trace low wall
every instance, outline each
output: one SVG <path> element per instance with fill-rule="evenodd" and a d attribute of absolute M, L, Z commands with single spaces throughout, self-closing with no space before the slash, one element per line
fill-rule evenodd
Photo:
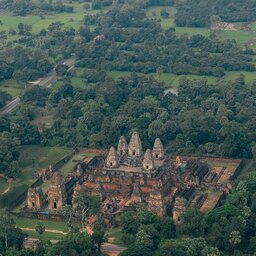
<path fill-rule="evenodd" d="M 214 207 L 214 209 L 217 208 L 222 205 L 226 198 L 228 194 L 228 193 L 223 192 L 220 197 L 219 199 Z"/>
<path fill-rule="evenodd" d="M 104 155 L 108 153 L 108 150 L 102 149 L 93 149 L 91 148 L 87 149 L 79 148 L 78 151 L 80 153 L 96 154 L 100 155 Z"/>
<path fill-rule="evenodd" d="M 52 170 L 55 171 L 57 171 L 59 169 L 71 159 L 78 151 L 76 148 L 73 152 L 63 158 L 52 166 Z"/>
<path fill-rule="evenodd" d="M 23 211 L 16 213 L 11 213 L 14 215 L 18 217 L 29 218 L 43 220 L 61 221 L 65 221 L 65 217 L 61 214 L 57 213 L 41 212 Z"/>
<path fill-rule="evenodd" d="M 16 207 L 23 203 L 26 199 L 27 198 L 27 194 L 28 190 L 25 191 L 12 201 L 9 203 L 8 208 L 11 211 Z M 56 171 L 60 168 L 66 163 L 78 152 L 76 148 L 74 151 L 73 151 L 68 155 L 63 158 L 52 166 L 52 170 L 55 171 Z M 30 188 L 34 188 L 38 186 L 42 185 L 43 181 L 42 177 L 39 177 L 31 186 L 30 184 Z"/>
<path fill-rule="evenodd" d="M 234 173 L 231 177 L 232 182 L 234 180 L 239 176 L 245 165 L 245 160 L 243 159 L 240 163 L 236 169 Z"/>

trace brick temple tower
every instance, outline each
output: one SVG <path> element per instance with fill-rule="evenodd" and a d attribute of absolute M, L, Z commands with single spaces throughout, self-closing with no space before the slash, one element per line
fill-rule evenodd
<path fill-rule="evenodd" d="M 119 162 L 116 151 L 114 147 L 111 147 L 108 154 L 106 161 L 106 167 L 111 168 L 117 168 L 119 166 Z"/>
<path fill-rule="evenodd" d="M 45 202 L 45 199 L 41 188 L 39 187 L 35 187 L 37 188 L 29 188 L 27 195 L 27 207 L 30 209 L 40 209 L 44 206 Z"/>
<path fill-rule="evenodd" d="M 66 203 L 67 197 L 66 193 L 65 186 L 63 183 L 62 178 L 59 172 L 55 172 L 52 177 L 51 185 L 50 186 L 47 193 L 48 195 L 48 209 L 51 210 L 61 210 Z"/>
<path fill-rule="evenodd" d="M 150 171 L 154 169 L 155 168 L 154 166 L 154 162 L 151 150 L 149 149 L 147 149 L 145 155 L 144 154 L 143 165 L 143 169 L 147 171 Z"/>
<path fill-rule="evenodd" d="M 155 159 L 164 159 L 164 150 L 163 145 L 160 139 L 158 138 L 157 138 L 154 143 L 153 151 L 153 155 Z"/>

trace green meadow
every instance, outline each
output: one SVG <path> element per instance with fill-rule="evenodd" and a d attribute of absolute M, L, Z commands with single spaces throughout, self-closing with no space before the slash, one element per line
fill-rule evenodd
<path fill-rule="evenodd" d="M 20 151 L 19 164 L 21 168 L 21 173 L 17 180 L 12 182 L 8 182 L 7 180 L 0 179 L 1 190 L 0 191 L 0 206 L 9 206 L 7 205 L 21 194 L 28 189 L 28 188 L 36 179 L 34 175 L 38 170 L 42 168 L 46 168 L 50 165 L 54 164 L 65 156 L 72 152 L 72 149 L 67 148 L 63 147 L 51 147 L 29 146 L 21 146 Z M 4 189 L 1 188 L 4 187 Z"/>
<path fill-rule="evenodd" d="M 25 84 L 14 80 L 7 80 L 5 81 L 1 81 L 0 84 L 0 91 L 1 91 L 5 92 L 9 94 L 13 97 L 16 97 L 20 95 L 23 91 L 25 87 Z"/>
<path fill-rule="evenodd" d="M 147 12 L 147 16 L 150 18 L 155 19 L 160 22 L 163 29 L 175 28 L 176 33 L 180 35 L 185 34 L 190 36 L 200 34 L 205 36 L 209 36 L 212 31 L 208 28 L 203 28 L 181 27 L 176 27 L 175 20 L 176 8 L 172 7 L 159 6 L 155 7 L 148 8 Z M 234 23 L 236 30 L 232 31 L 215 31 L 216 35 L 221 39 L 235 39 L 242 48 L 246 45 L 256 49 L 256 22 L 249 24 L 245 29 L 243 23 Z M 169 14 L 168 18 L 161 17 L 160 12 L 164 8 Z"/>
<path fill-rule="evenodd" d="M 8 30 L 11 28 L 17 29 L 18 24 L 21 22 L 32 25 L 32 33 L 37 33 L 42 29 L 47 29 L 50 24 L 58 21 L 63 23 L 65 27 L 71 27 L 78 29 L 83 23 L 83 18 L 85 14 L 95 14 L 101 10 L 85 10 L 83 6 L 85 3 L 71 3 L 74 7 L 74 13 L 62 13 L 45 15 L 44 18 L 34 15 L 25 16 L 25 17 L 14 16 L 10 13 L 5 12 L 1 12 L 1 20 L 3 24 L 0 28 L 0 30 Z M 211 32 L 209 28 L 200 28 L 176 27 L 175 22 L 176 7 L 155 6 L 147 9 L 147 16 L 158 21 L 161 25 L 163 29 L 175 28 L 177 34 L 181 35 L 186 34 L 190 36 L 197 34 L 201 34 L 205 36 L 209 36 Z M 214 33 L 221 39 L 235 39 L 241 47 L 249 46 L 256 49 L 256 22 L 255 22 L 246 26 L 242 23 L 235 23 L 236 31 L 215 31 Z M 184 78 L 193 79 L 207 79 L 208 83 L 212 84 L 217 82 L 220 79 L 210 76 L 186 75 L 178 76 L 178 75 L 166 73 L 160 74 L 147 74 L 147 76 L 153 75 L 156 79 L 164 82 L 167 87 L 178 87 L 179 85 L 180 79 Z M 0 82 L 0 90 L 8 93 L 13 97 L 21 95 L 24 90 L 24 86 L 13 80 Z M 239 77 L 240 73 L 244 73 L 246 84 L 251 84 L 256 78 L 256 72 L 228 72 L 222 79 L 227 80 L 233 80 Z M 82 76 L 83 69 L 76 68 L 76 73 L 71 77 L 71 82 L 74 87 L 83 89 L 87 86 L 87 82 Z M 130 72 L 111 71 L 110 74 L 113 79 L 116 79 L 122 76 L 128 76 Z M 160 13 L 163 8 L 169 13 L 169 18 L 163 18 Z M 56 81 L 51 88 L 54 90 L 59 87 L 61 83 L 60 81 Z M 106 12 L 110 8 L 106 8 L 101 11 Z M 9 39 L 15 39 L 19 36 L 13 36 Z M 138 75 L 144 75 L 139 73 L 138 73 Z"/>
<path fill-rule="evenodd" d="M 1 20 L 3 24 L 0 27 L 0 31 L 6 30 L 13 29 L 17 30 L 18 24 L 22 22 L 25 24 L 32 25 L 32 33 L 37 34 L 43 29 L 47 29 L 50 24 L 54 22 L 60 22 L 64 24 L 64 27 L 72 27 L 77 30 L 83 23 L 83 19 L 86 14 L 94 14 L 100 11 L 98 10 L 85 10 L 83 7 L 84 3 L 73 3 L 74 9 L 73 13 L 61 13 L 45 15 L 43 18 L 38 15 L 30 15 L 22 17 L 18 16 L 14 16 L 10 13 L 6 12 L 1 13 Z M 101 11 L 106 12 L 109 8 L 106 8 Z"/>

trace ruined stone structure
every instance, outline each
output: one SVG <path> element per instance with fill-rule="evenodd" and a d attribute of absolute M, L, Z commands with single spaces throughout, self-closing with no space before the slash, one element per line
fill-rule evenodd
<path fill-rule="evenodd" d="M 154 213 L 162 217 L 165 215 L 165 205 L 164 200 L 161 189 L 158 185 L 155 185 L 152 190 L 149 197 L 148 202 L 148 209 Z"/>
<path fill-rule="evenodd" d="M 39 209 L 43 208 L 43 207 L 45 203 L 45 198 L 44 196 L 41 188 L 37 187 L 38 188 L 31 188 L 28 190 L 27 199 L 27 207 L 30 209 Z"/>
<path fill-rule="evenodd" d="M 187 201 L 186 199 L 181 197 L 177 197 L 175 200 L 174 206 L 173 209 L 173 220 L 177 223 L 181 223 L 182 221 L 182 215 L 186 210 L 187 205 Z"/>
<path fill-rule="evenodd" d="M 58 173 L 60 172 L 55 172 L 52 177 L 51 184 L 47 192 L 48 198 L 48 209 L 51 210 L 61 210 L 66 203 L 67 197 L 65 187 L 60 174 Z"/>
<path fill-rule="evenodd" d="M 107 156 L 106 162 L 106 166 L 110 168 L 115 168 L 119 166 L 119 162 L 116 151 L 114 147 L 111 147 L 109 151 L 108 158 Z"/>
<path fill-rule="evenodd" d="M 77 208 L 78 203 L 78 199 L 80 191 L 81 191 L 81 187 L 79 183 L 77 182 L 73 190 L 72 201 L 72 206 L 74 209 Z"/>
<path fill-rule="evenodd" d="M 158 137 L 155 141 L 153 149 L 153 156 L 157 159 L 164 159 L 164 150 L 163 145 L 160 139 Z"/>
<path fill-rule="evenodd" d="M 215 170 L 211 170 L 204 159 L 189 157 L 171 156 L 165 155 L 163 144 L 159 138 L 156 139 L 152 149 L 143 150 L 140 138 L 138 133 L 134 131 L 128 144 L 124 136 L 121 136 L 116 149 L 111 147 L 106 158 L 99 158 L 90 169 L 84 171 L 84 177 L 82 187 L 88 195 L 100 195 L 102 202 L 102 212 L 107 215 L 111 215 L 120 213 L 132 206 L 142 202 L 148 204 L 148 209 L 160 216 L 167 215 L 167 208 L 177 223 L 182 222 L 182 213 L 187 209 L 193 207 L 206 211 L 216 205 L 220 196 L 219 191 L 226 191 L 227 183 L 221 183 L 220 178 L 223 173 L 217 174 Z"/>
<path fill-rule="evenodd" d="M 100 195 L 103 200 L 103 212 L 111 214 L 125 210 L 126 208 L 138 203 L 145 202 L 148 204 L 148 208 L 159 215 L 164 216 L 166 207 L 165 199 L 169 194 L 173 194 L 176 189 L 177 179 L 176 174 L 171 172 L 175 170 L 173 162 L 167 157 L 165 157 L 163 145 L 160 139 L 156 139 L 154 145 L 153 150 L 148 149 L 143 153 L 141 141 L 138 133 L 134 132 L 128 145 L 124 136 L 121 137 L 118 144 L 117 151 L 112 146 L 106 159 L 98 162 L 93 169 L 88 172 L 85 171 L 83 187 L 88 195 Z"/>
<path fill-rule="evenodd" d="M 150 171 L 154 170 L 155 166 L 154 164 L 154 160 L 150 149 L 147 149 L 147 150 L 144 156 L 143 163 L 143 169 L 149 171 Z"/>
<path fill-rule="evenodd" d="M 51 178 L 51 184 L 46 194 L 46 200 L 41 189 L 37 188 L 33 188 L 29 189 L 27 199 L 27 207 L 29 211 L 38 210 L 53 212 L 61 212 L 62 208 L 66 203 L 72 204 L 73 208 L 77 207 L 79 194 L 82 189 L 88 196 L 99 196 L 101 201 L 101 212 L 111 220 L 115 216 L 140 203 L 145 203 L 149 210 L 161 216 L 171 215 L 176 223 L 182 223 L 182 214 L 188 209 L 193 207 L 205 212 L 215 207 L 223 193 L 228 193 L 232 188 L 231 179 L 235 172 L 234 164 L 228 167 L 230 159 L 222 160 L 224 165 L 210 167 L 208 163 L 214 160 L 205 158 L 177 156 L 172 156 L 165 154 L 163 144 L 159 138 L 156 139 L 151 149 L 147 149 L 143 151 L 142 144 L 138 133 L 134 131 L 128 144 L 125 137 L 121 136 L 116 148 L 112 146 L 108 153 L 101 156 L 94 157 L 87 163 L 79 163 L 74 170 L 73 177 L 66 178 L 65 186 L 60 175 L 60 173 L 54 172 Z"/>

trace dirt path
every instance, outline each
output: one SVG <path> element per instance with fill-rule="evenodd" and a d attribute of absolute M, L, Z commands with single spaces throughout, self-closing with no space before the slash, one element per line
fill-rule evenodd
<path fill-rule="evenodd" d="M 120 253 L 126 249 L 127 248 L 121 247 L 110 243 L 106 243 L 102 245 L 102 252 L 103 252 L 109 256 L 118 256 L 119 254 Z M 35 242 L 39 240 L 37 239 L 32 238 L 28 238 L 24 240 L 24 248 L 32 248 Z M 50 240 L 52 244 L 55 244 L 59 241 L 57 240 Z"/>
<path fill-rule="evenodd" d="M 47 232 L 53 233 L 66 235 L 68 233 L 58 230 L 45 229 L 46 233 Z M 21 228 L 22 230 L 27 231 L 35 231 L 35 229 L 29 228 Z"/>
<path fill-rule="evenodd" d="M 9 185 L 8 188 L 3 191 L 1 195 L 3 195 L 7 193 L 10 189 Z"/>

